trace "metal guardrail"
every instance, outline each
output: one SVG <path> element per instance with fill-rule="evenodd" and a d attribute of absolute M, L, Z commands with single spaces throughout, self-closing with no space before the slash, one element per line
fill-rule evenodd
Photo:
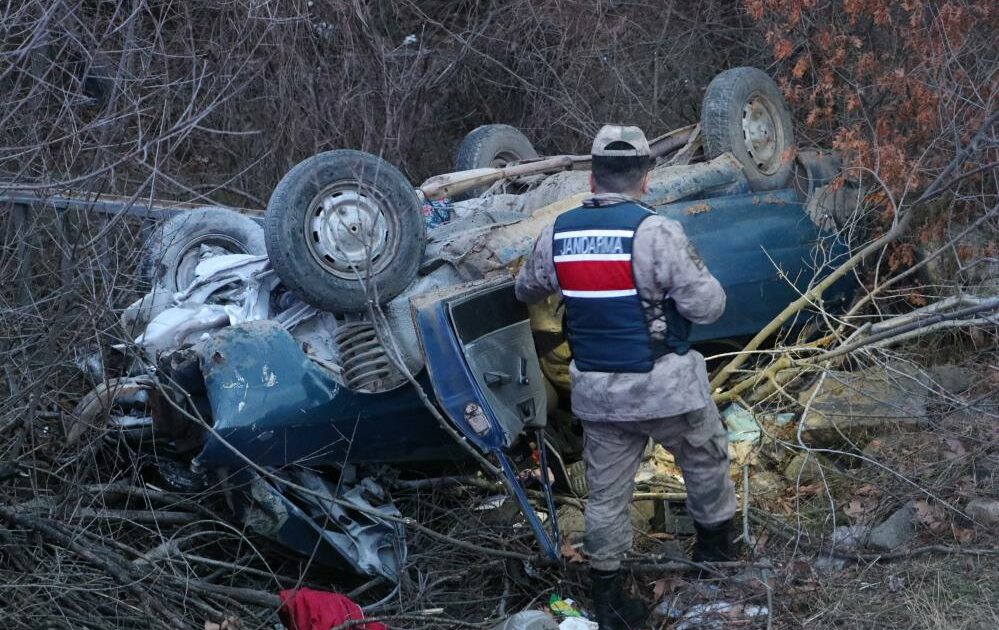
<path fill-rule="evenodd" d="M 61 210 L 72 210 L 92 212 L 113 215 L 124 215 L 153 220 L 161 220 L 194 209 L 212 205 L 208 203 L 195 203 L 153 199 L 138 199 L 130 197 L 100 194 L 88 196 L 81 195 L 43 193 L 30 190 L 8 189 L 0 191 L 0 208 L 10 205 L 22 205 L 35 208 L 46 207 Z M 264 209 L 232 207 L 225 207 L 254 218 L 263 218 Z"/>

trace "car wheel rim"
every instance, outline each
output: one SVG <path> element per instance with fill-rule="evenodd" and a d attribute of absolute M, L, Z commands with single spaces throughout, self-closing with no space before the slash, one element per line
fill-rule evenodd
<path fill-rule="evenodd" d="M 773 104 L 765 96 L 757 95 L 748 99 L 743 109 L 742 126 L 745 142 L 745 148 L 757 168 L 764 174 L 773 174 L 778 170 L 781 160 L 781 148 L 782 143 L 781 132 L 778 122 L 779 116 Z"/>
<path fill-rule="evenodd" d="M 246 254 L 245 248 L 234 238 L 221 234 L 207 234 L 192 240 L 183 251 L 180 256 L 174 274 L 174 284 L 179 289 L 185 289 L 194 282 L 197 265 L 203 260 L 220 255 L 237 254 Z"/>
<path fill-rule="evenodd" d="M 328 272 L 339 277 L 353 280 L 358 278 L 358 274 L 376 273 L 382 270 L 390 259 L 396 245 L 390 238 L 390 229 L 385 200 L 375 192 L 362 186 L 359 182 L 339 182 L 320 192 L 314 199 L 306 216 L 306 230 L 308 247 L 312 256 Z"/>

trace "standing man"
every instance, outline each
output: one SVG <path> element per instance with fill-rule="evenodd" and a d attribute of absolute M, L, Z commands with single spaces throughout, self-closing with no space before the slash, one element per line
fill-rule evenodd
<path fill-rule="evenodd" d="M 594 605 L 600 629 L 638 628 L 648 613 L 643 603 L 624 597 L 620 576 L 621 560 L 633 544 L 629 514 L 634 481 L 649 436 L 669 450 L 682 470 L 688 493 L 687 507 L 696 524 L 695 561 L 730 560 L 732 553 L 728 527 L 737 505 L 729 472 L 726 432 L 710 395 L 704 358 L 687 343 L 690 323 L 707 324 L 719 318 L 725 309 L 725 293 L 688 240 L 680 224 L 659 215 L 637 200 L 646 192 L 651 161 L 649 144 L 640 128 L 605 125 L 592 145 L 591 196 L 578 208 L 563 213 L 540 236 L 516 279 L 516 296 L 529 304 L 559 291 L 565 308 L 564 327 L 574 357 L 570 367 L 572 411 L 584 425 L 584 456 L 589 494 L 586 507 L 584 548 L 590 558 Z"/>

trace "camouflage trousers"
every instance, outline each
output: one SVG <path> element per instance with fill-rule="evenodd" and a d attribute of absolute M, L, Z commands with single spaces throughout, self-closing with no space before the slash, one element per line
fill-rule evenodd
<path fill-rule="evenodd" d="M 729 467 L 726 430 L 713 403 L 704 408 L 681 415 L 642 421 L 598 422 L 584 421 L 584 457 L 589 497 L 586 504 L 584 548 L 594 569 L 615 571 L 632 545 L 632 530 L 629 515 L 635 476 L 650 437 L 672 453 L 683 474 L 687 490 L 687 509 L 692 518 L 701 524 L 712 525 L 732 518 L 736 508 L 734 486 L 728 475 Z"/>

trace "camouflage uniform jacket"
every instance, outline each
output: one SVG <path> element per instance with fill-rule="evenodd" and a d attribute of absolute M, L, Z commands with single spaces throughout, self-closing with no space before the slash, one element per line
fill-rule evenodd
<path fill-rule="evenodd" d="M 591 421 L 638 421 L 677 415 L 703 408 L 711 402 L 704 358 L 693 349 L 683 355 L 667 354 L 659 358 L 649 373 L 582 372 L 570 365 L 573 413 L 581 419 Z M 675 301 L 680 313 L 695 324 L 707 324 L 719 318 L 725 309 L 725 293 L 718 281 L 713 277 L 677 222 L 658 215 L 643 220 L 633 239 L 632 265 L 636 287 L 642 300 L 657 303 L 667 292 Z M 548 226 L 540 236 L 516 278 L 516 296 L 520 300 L 531 304 L 559 291 L 552 253 L 553 226 Z M 620 195 L 598 194 L 584 201 L 584 205 L 600 207 L 633 200 Z M 656 324 L 665 325 L 656 319 L 649 333 L 656 335 Z"/>

